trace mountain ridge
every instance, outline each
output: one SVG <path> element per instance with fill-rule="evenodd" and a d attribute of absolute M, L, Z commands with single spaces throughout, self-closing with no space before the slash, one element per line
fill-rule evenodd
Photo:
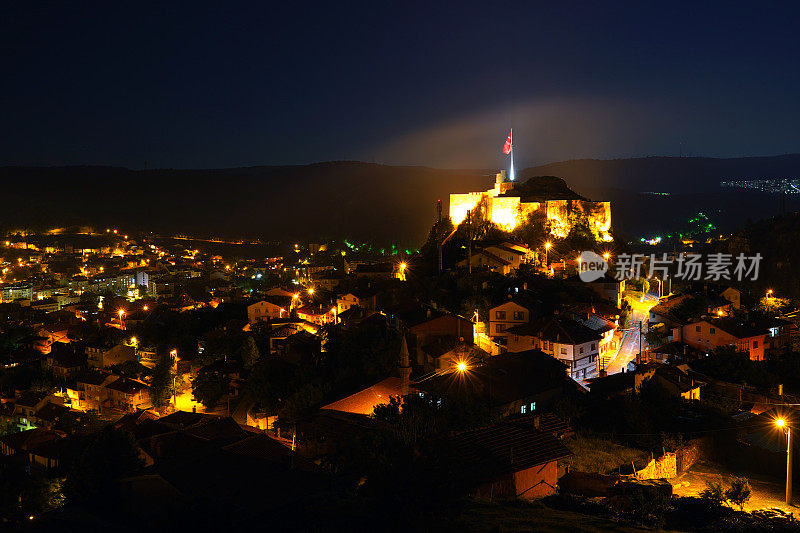
<path fill-rule="evenodd" d="M 124 225 L 134 230 L 259 237 L 271 239 L 328 239 L 344 237 L 415 245 L 423 240 L 435 218 L 438 198 L 447 214 L 449 194 L 491 189 L 496 169 L 440 169 L 418 165 L 396 166 L 357 161 L 337 161 L 292 165 L 269 165 L 212 169 L 134 169 L 105 165 L 23 166 L 0 166 L 5 200 L 0 225 L 6 230 L 24 227 L 39 229 L 77 224 L 103 227 Z M 655 231 L 698 208 L 723 211 L 747 210 L 747 217 L 758 219 L 775 213 L 777 200 L 753 191 L 720 190 L 720 179 L 788 177 L 800 175 L 800 154 L 738 158 L 715 158 L 654 156 L 624 159 L 578 159 L 525 168 L 516 172 L 522 181 L 534 176 L 562 177 L 569 189 L 592 200 L 611 200 L 613 226 L 626 232 Z M 668 197 L 641 197 L 644 191 L 663 191 L 682 198 L 676 203 Z M 729 220 L 731 230 L 744 226 L 743 216 Z M 88 198 L 93 200 L 91 208 L 86 207 Z"/>

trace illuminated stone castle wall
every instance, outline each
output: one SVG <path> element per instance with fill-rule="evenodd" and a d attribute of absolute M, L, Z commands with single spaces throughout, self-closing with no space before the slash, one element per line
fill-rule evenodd
<path fill-rule="evenodd" d="M 569 233 L 572 224 L 571 216 L 586 220 L 593 232 L 602 240 L 611 240 L 609 233 L 611 225 L 611 209 L 610 202 L 600 202 L 577 200 L 546 200 L 542 202 L 522 202 L 520 197 L 512 197 L 498 196 L 513 188 L 514 183 L 505 181 L 505 172 L 500 172 L 497 177 L 494 188 L 486 191 L 450 195 L 450 205 L 449 212 L 452 223 L 458 225 L 465 220 L 468 210 L 485 220 L 489 220 L 505 231 L 510 231 L 526 221 L 531 213 L 542 210 L 550 223 L 551 233 L 556 237 L 563 238 Z"/>

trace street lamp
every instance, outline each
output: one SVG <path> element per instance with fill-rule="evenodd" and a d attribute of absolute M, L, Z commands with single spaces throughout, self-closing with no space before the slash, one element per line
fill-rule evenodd
<path fill-rule="evenodd" d="M 787 505 L 791 505 L 792 497 L 792 454 L 791 433 L 790 428 L 783 418 L 778 418 L 775 422 L 778 427 L 783 429 L 787 439 L 786 484 L 785 500 Z"/>
<path fill-rule="evenodd" d="M 768 289 L 766 293 L 766 297 L 768 298 L 773 294 L 773 290 L 772 289 Z"/>
<path fill-rule="evenodd" d="M 458 372 L 463 373 L 467 371 L 468 367 L 467 363 L 463 361 L 459 361 L 456 365 L 456 370 L 457 368 Z"/>
<path fill-rule="evenodd" d="M 544 246 L 545 248 L 545 268 L 548 264 L 548 252 L 552 245 L 552 243 L 548 241 L 549 242 L 546 242 Z"/>

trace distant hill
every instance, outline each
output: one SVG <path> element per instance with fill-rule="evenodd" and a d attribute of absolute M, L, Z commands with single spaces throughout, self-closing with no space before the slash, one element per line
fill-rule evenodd
<path fill-rule="evenodd" d="M 6 229 L 25 228 L 45 228 L 68 225 L 120 226 L 129 229 L 182 232 L 211 236 L 256 236 L 271 239 L 321 239 L 346 237 L 409 245 L 422 243 L 435 219 L 437 198 L 443 200 L 446 215 L 449 192 L 486 189 L 491 185 L 493 173 L 487 170 L 443 170 L 420 167 L 398 167 L 356 162 L 332 162 L 300 166 L 274 166 L 201 170 L 135 170 L 113 167 L 1 167 L 3 208 L 0 212 L 0 227 Z"/>
<path fill-rule="evenodd" d="M 196 170 L 166 169 L 144 170 L 96 166 L 46 167 L 0 167 L 3 207 L 0 211 L 0 226 L 4 229 L 29 228 L 35 229 L 69 225 L 118 226 L 127 230 L 142 229 L 213 236 L 250 236 L 271 239 L 323 239 L 344 237 L 410 245 L 422 243 L 435 218 L 436 199 L 442 199 L 447 214 L 449 193 L 487 190 L 493 185 L 495 170 L 449 170 L 352 162 L 330 162 L 298 166 L 273 166 Z M 758 219 L 776 213 L 777 198 L 745 191 L 721 191 L 717 185 L 722 179 L 786 177 L 800 176 L 800 155 L 781 156 L 731 159 L 654 157 L 634 159 L 566 161 L 517 171 L 521 182 L 536 175 L 542 190 L 612 201 L 613 226 L 631 236 L 667 230 L 701 208 L 707 210 L 713 218 L 718 211 L 722 227 L 736 229 L 748 218 Z M 647 191 L 671 192 L 672 196 L 642 195 Z M 790 196 L 790 208 L 798 207 Z"/>
<path fill-rule="evenodd" d="M 562 178 L 554 176 L 532 176 L 521 181 L 510 190 L 501 196 L 520 197 L 522 202 L 538 202 L 548 200 L 586 200 L 584 198 L 572 190 Z"/>

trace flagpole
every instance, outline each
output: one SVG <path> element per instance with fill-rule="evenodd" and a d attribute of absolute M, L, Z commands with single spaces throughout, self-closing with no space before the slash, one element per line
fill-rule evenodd
<path fill-rule="evenodd" d="M 510 176 L 510 180 L 513 181 L 515 180 L 514 168 L 513 135 L 513 129 L 512 127 L 510 131 L 511 145 L 511 161 Z"/>

